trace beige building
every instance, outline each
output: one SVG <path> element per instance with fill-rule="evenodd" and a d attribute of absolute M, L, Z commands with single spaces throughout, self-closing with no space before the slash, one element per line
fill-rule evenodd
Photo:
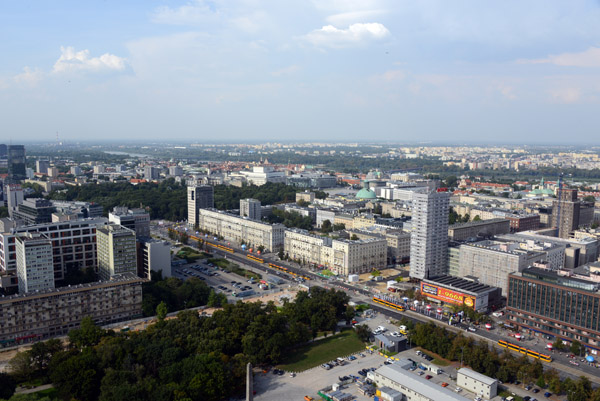
<path fill-rule="evenodd" d="M 410 232 L 399 230 L 382 230 L 381 232 L 362 230 L 348 230 L 350 236 L 355 235 L 360 239 L 371 239 L 369 238 L 385 239 L 387 243 L 387 265 L 390 265 L 402 263 L 406 263 L 410 257 L 410 248 L 411 236 Z"/>
<path fill-rule="evenodd" d="M 198 228 L 216 235 L 221 236 L 230 241 L 234 241 L 239 243 L 243 241 L 252 247 L 263 246 L 266 251 L 277 251 L 283 247 L 285 226 L 281 224 L 270 224 L 230 214 L 225 212 L 212 209 L 199 209 L 198 214 Z"/>
<path fill-rule="evenodd" d="M 346 230 L 347 229 L 353 229 L 354 227 L 354 216 L 347 214 L 335 214 L 333 224 L 335 225 L 340 224 L 344 224 Z"/>
<path fill-rule="evenodd" d="M 144 281 L 133 274 L 129 273 L 124 275 L 114 276 L 110 281 L 106 281 L 45 290 L 31 294 L 7 296 L 0 298 L 0 341 L 9 344 L 14 344 L 23 341 L 33 341 L 66 334 L 71 330 L 79 327 L 81 320 L 89 315 L 97 324 L 101 325 L 133 319 L 142 316 L 142 285 Z"/>
<path fill-rule="evenodd" d="M 315 199 L 315 194 L 316 193 L 307 191 L 305 192 L 300 192 L 296 193 L 296 202 L 298 202 L 301 200 L 310 203 L 314 203 Z"/>
<path fill-rule="evenodd" d="M 354 229 L 361 229 L 371 227 L 376 224 L 376 220 L 374 216 L 372 215 L 361 215 L 354 217 L 352 227 Z"/>
<path fill-rule="evenodd" d="M 345 240 L 332 240 L 327 237 L 321 237 L 310 234 L 306 230 L 294 229 L 285 230 L 284 250 L 290 258 L 326 267 L 333 272 L 344 276 L 369 272 L 373 269 L 380 269 L 386 267 L 387 257 L 387 243 L 384 239 L 376 238 L 355 241 Z"/>
<path fill-rule="evenodd" d="M 54 288 L 54 273 L 52 257 L 52 242 L 46 237 L 37 233 L 17 234 L 15 243 L 16 247 L 16 258 L 19 292 L 20 294 Z"/>
<path fill-rule="evenodd" d="M 97 229 L 97 240 L 98 272 L 99 276 L 102 280 L 106 280 L 115 275 L 130 272 L 137 275 L 136 236 L 133 230 L 117 225 L 112 224 Z"/>
<path fill-rule="evenodd" d="M 466 390 L 476 394 L 481 397 L 488 400 L 496 397 L 497 393 L 498 380 L 489 377 L 467 368 L 460 368 L 457 373 L 457 385 Z"/>

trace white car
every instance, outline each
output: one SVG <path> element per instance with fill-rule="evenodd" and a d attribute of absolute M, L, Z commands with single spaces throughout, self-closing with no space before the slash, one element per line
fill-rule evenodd
<path fill-rule="evenodd" d="M 382 326 L 379 326 L 375 329 L 378 331 L 385 332 L 387 329 L 386 328 Z"/>
<path fill-rule="evenodd" d="M 399 328 L 400 331 L 407 331 L 407 326 L 403 325 L 400 325 Z"/>
<path fill-rule="evenodd" d="M 390 336 L 395 337 L 399 337 L 402 335 L 398 332 L 394 332 L 390 334 L 392 335 Z"/>

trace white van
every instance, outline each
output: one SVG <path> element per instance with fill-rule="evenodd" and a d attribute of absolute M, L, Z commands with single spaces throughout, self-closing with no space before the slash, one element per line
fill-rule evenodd
<path fill-rule="evenodd" d="M 403 325 L 400 325 L 399 328 L 400 331 L 407 331 L 407 326 Z"/>

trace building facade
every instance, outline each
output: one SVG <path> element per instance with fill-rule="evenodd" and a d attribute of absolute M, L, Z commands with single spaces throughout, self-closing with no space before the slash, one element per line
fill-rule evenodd
<path fill-rule="evenodd" d="M 510 233 L 510 222 L 505 219 L 499 218 L 495 219 L 485 220 L 454 224 L 448 227 L 448 236 L 451 241 L 463 241 L 470 238 L 487 237 L 499 234 Z"/>
<path fill-rule="evenodd" d="M 577 190 L 571 189 L 562 189 L 557 200 L 553 200 L 552 205 L 552 226 L 557 228 L 557 236 L 560 238 L 569 238 L 570 234 L 579 227 L 580 208 L 581 203 L 577 198 Z"/>
<path fill-rule="evenodd" d="M 127 273 L 137 274 L 136 238 L 133 230 L 118 225 L 112 224 L 97 229 L 98 276 L 103 280 L 109 280 L 112 276 Z"/>
<path fill-rule="evenodd" d="M 128 228 L 136 232 L 136 237 L 150 237 L 150 215 L 146 210 L 139 208 L 133 209 L 129 209 L 126 207 L 115 207 L 111 213 L 109 213 L 109 222 Z"/>
<path fill-rule="evenodd" d="M 492 378 L 467 368 L 460 368 L 457 373 L 457 385 L 462 388 L 488 400 L 497 396 L 498 380 Z"/>
<path fill-rule="evenodd" d="M 447 270 L 448 236 L 449 192 L 429 192 L 427 193 L 414 193 L 413 198 L 410 267 L 410 276 L 417 279 L 429 278 L 445 274 Z"/>
<path fill-rule="evenodd" d="M 13 212 L 13 218 L 23 220 L 27 224 L 35 224 L 48 223 L 52 221 L 52 213 L 56 210 L 51 201 L 41 198 L 31 198 L 29 199 L 25 199 Z"/>
<path fill-rule="evenodd" d="M 15 240 L 17 273 L 19 292 L 21 294 L 54 288 L 54 273 L 52 255 L 52 248 L 51 241 L 46 237 L 37 233 L 34 234 L 26 233 L 16 235 Z"/>
<path fill-rule="evenodd" d="M 256 248 L 263 246 L 268 252 L 277 251 L 283 248 L 285 227 L 281 224 L 270 224 L 252 220 L 213 209 L 199 209 L 198 216 L 198 228 L 216 235 L 221 236 L 230 241 L 235 241 L 239 243 L 243 241 L 250 246 Z"/>
<path fill-rule="evenodd" d="M 157 272 L 161 272 L 163 278 L 172 277 L 171 264 L 171 247 L 170 243 L 150 238 L 141 238 L 136 242 L 138 260 L 137 265 L 138 269 L 137 273 L 139 277 L 150 280 L 152 271 Z"/>
<path fill-rule="evenodd" d="M 137 318 L 142 316 L 142 285 L 144 281 L 133 274 L 127 274 L 113 277 L 111 281 L 98 282 L 54 289 L 43 290 L 35 293 L 7 296 L 0 298 L 0 342 L 7 344 L 16 344 L 26 341 L 35 341 L 66 334 L 71 330 L 79 327 L 81 320 L 88 315 L 99 325 L 103 325 Z"/>
<path fill-rule="evenodd" d="M 508 319 L 519 328 L 560 339 L 568 343 L 577 340 L 596 354 L 600 351 L 600 276 L 596 273 L 589 273 L 585 275 L 577 274 L 570 270 L 553 271 L 534 267 L 524 269 L 521 273 L 514 273 L 509 275 L 509 290 L 507 302 L 507 309 Z"/>
<path fill-rule="evenodd" d="M 187 195 L 188 213 L 188 225 L 195 227 L 198 223 L 199 216 L 198 214 L 200 209 L 214 208 L 214 189 L 212 186 L 204 185 L 202 186 L 188 186 L 187 190 L 188 196 Z"/>

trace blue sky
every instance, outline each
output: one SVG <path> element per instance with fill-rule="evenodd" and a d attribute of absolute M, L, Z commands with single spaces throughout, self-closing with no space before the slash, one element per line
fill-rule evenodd
<path fill-rule="evenodd" d="M 0 139 L 54 141 L 57 131 L 63 140 L 185 140 L 194 142 L 250 140 L 409 141 L 551 143 L 598 143 L 600 119 L 600 1 L 568 1 L 328 0 L 102 1 L 4 1 L 0 10 Z"/>

